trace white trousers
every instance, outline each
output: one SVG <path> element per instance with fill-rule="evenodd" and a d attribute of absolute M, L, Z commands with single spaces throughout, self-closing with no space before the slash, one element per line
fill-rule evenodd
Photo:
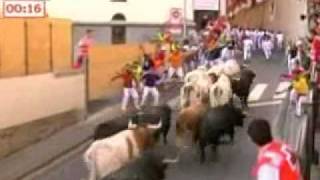
<path fill-rule="evenodd" d="M 290 55 L 288 58 L 288 64 L 287 62 L 288 66 L 288 70 L 289 74 L 292 74 L 292 71 L 294 68 L 295 61 L 298 59 L 294 58 L 290 58 Z"/>
<path fill-rule="evenodd" d="M 283 47 L 283 41 L 278 41 L 280 40 L 277 41 L 278 49 L 282 49 Z"/>
<path fill-rule="evenodd" d="M 267 60 L 269 60 L 272 54 L 272 52 L 271 48 L 265 48 L 264 46 L 263 51 L 265 56 Z"/>
<path fill-rule="evenodd" d="M 300 96 L 302 95 L 298 96 L 298 94 L 295 90 L 291 90 L 290 95 L 290 101 L 291 103 L 295 103 L 296 109 L 296 114 L 299 116 L 303 115 L 302 114 L 302 104 L 306 102 L 308 98 L 306 95 Z"/>
<path fill-rule="evenodd" d="M 252 57 L 252 53 L 250 48 L 244 48 L 244 53 L 243 51 L 244 58 L 243 56 L 244 60 L 250 59 Z"/>
<path fill-rule="evenodd" d="M 176 73 L 178 77 L 182 79 L 184 75 L 183 70 L 183 68 L 181 67 L 177 68 L 169 67 L 168 72 L 168 78 L 171 79 L 174 74 L 175 73 Z"/>
<path fill-rule="evenodd" d="M 123 93 L 122 103 L 121 108 L 124 112 L 127 108 L 130 97 L 132 97 L 134 101 L 134 104 L 136 108 L 139 108 L 139 97 L 137 92 L 135 88 L 124 88 Z"/>
<path fill-rule="evenodd" d="M 154 98 L 154 106 L 157 106 L 159 103 L 159 92 L 157 88 L 155 87 L 151 87 L 145 86 L 143 90 L 142 101 L 141 100 L 141 105 L 145 105 L 145 103 L 149 94 L 151 93 L 151 94 Z"/>

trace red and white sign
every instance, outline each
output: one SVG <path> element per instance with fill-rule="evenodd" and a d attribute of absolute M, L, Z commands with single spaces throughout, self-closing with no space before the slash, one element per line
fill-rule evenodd
<path fill-rule="evenodd" d="M 4 0 L 3 3 L 3 16 L 6 17 L 45 17 L 46 15 L 46 8 L 45 1 L 43 0 Z"/>
<path fill-rule="evenodd" d="M 171 32 L 173 34 L 180 34 L 182 33 L 183 25 L 183 18 L 182 9 L 178 8 L 173 8 L 170 10 L 170 14 L 169 19 L 166 23 L 167 31 Z"/>
<path fill-rule="evenodd" d="M 211 10 L 218 11 L 220 9 L 219 6 L 219 1 L 221 0 L 194 0 L 194 9 L 197 10 Z"/>

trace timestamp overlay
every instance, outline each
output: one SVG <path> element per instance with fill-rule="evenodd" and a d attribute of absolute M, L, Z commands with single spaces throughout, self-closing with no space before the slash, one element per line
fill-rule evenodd
<path fill-rule="evenodd" d="M 43 0 L 4 0 L 3 3 L 3 17 L 11 18 L 20 17 L 29 17 L 27 18 L 34 17 L 45 17 L 46 13 L 46 2 Z"/>

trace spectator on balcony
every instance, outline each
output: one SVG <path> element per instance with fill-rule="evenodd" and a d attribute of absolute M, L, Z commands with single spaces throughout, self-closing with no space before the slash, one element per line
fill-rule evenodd
<path fill-rule="evenodd" d="M 84 63 L 86 64 L 88 60 L 89 50 L 92 46 L 94 42 L 93 35 L 93 30 L 89 29 L 87 31 L 86 29 L 86 34 L 81 38 L 77 45 L 77 56 L 75 64 L 74 62 L 74 67 L 77 68 L 78 68 L 82 67 Z"/>

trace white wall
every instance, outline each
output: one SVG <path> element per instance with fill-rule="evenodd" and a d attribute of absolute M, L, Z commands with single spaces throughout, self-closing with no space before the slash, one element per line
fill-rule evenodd
<path fill-rule="evenodd" d="M 274 0 L 275 4 L 275 11 L 273 19 L 268 16 L 268 14 L 270 11 L 270 7 L 271 1 L 269 2 L 265 17 L 264 26 L 267 28 L 283 31 L 287 36 L 290 39 L 294 40 L 300 37 L 305 37 L 308 33 L 308 25 L 306 20 L 301 22 L 300 17 L 301 14 L 306 14 L 307 12 L 307 3 L 306 1 L 298 0 Z"/>
<path fill-rule="evenodd" d="M 127 17 L 127 22 L 136 23 L 163 23 L 168 19 L 169 15 L 169 10 L 174 7 L 179 8 L 183 8 L 184 0 L 127 0 L 127 2 L 112 2 L 109 0 L 51 0 L 47 2 L 47 10 L 50 17 L 69 18 L 75 21 L 86 22 L 93 22 L 102 23 L 109 22 L 114 14 L 118 13 L 122 13 Z M 187 0 L 187 18 L 193 20 L 193 5 L 192 0 Z"/>
<path fill-rule="evenodd" d="M 81 110 L 85 107 L 85 90 L 84 75 L 73 75 L 60 77 L 58 78 L 51 74 L 46 74 L 0 79 L 0 97 L 1 101 L 0 106 L 0 129 L 9 127 L 54 115 L 76 109 Z"/>

